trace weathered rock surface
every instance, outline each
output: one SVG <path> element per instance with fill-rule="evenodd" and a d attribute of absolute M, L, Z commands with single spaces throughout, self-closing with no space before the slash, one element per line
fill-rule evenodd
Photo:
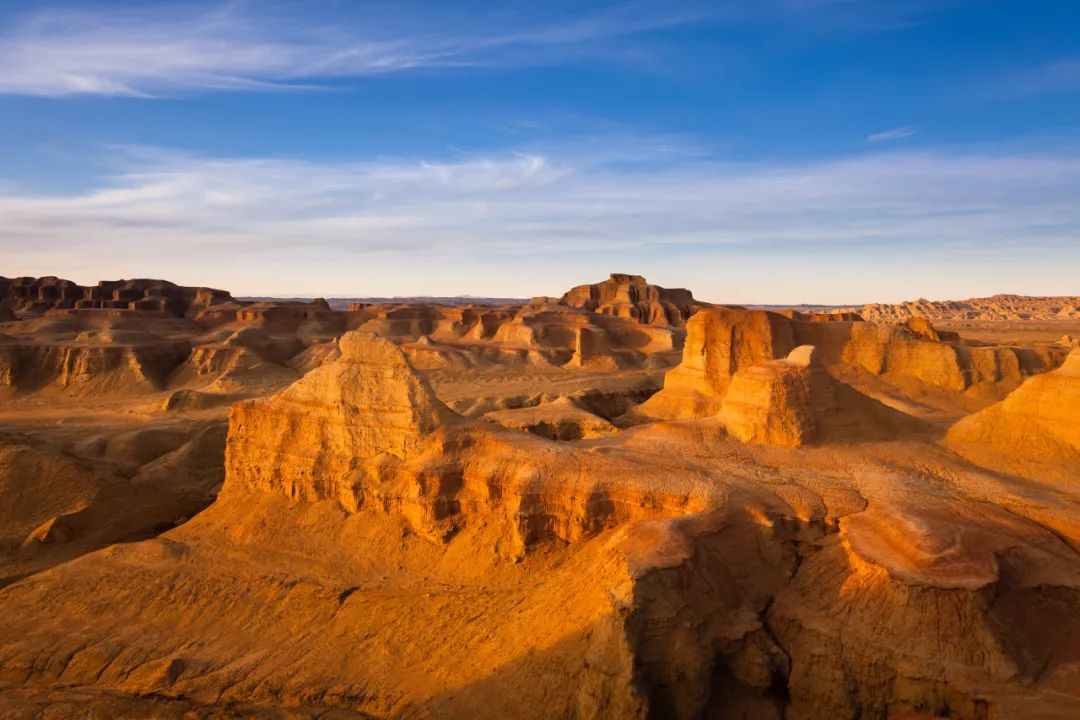
<path fill-rule="evenodd" d="M 817 350 L 812 346 L 800 346 L 783 359 L 746 367 L 735 372 L 722 402 L 719 417 L 730 434 L 744 442 L 785 446 L 796 446 L 820 440 L 859 440 L 891 438 L 926 428 L 914 418 L 884 405 L 832 377 L 822 364 Z"/>
<path fill-rule="evenodd" d="M 385 454 L 404 460 L 416 452 L 428 434 L 444 423 L 452 422 L 454 414 L 439 401 L 426 382 L 410 367 L 401 349 L 390 341 L 358 330 L 339 339 L 340 357 L 333 362 L 315 369 L 295 384 L 269 399 L 244 402 L 232 407 L 227 467 L 232 479 L 253 488 L 283 490 L 291 497 L 313 499 L 335 496 L 332 490 L 324 484 L 328 478 L 346 479 L 362 460 Z"/>
<path fill-rule="evenodd" d="M 641 405 L 640 412 L 648 416 L 658 418 L 701 417 L 715 415 L 735 373 L 740 369 L 785 356 L 796 346 L 791 322 L 774 312 L 712 308 L 697 312 L 687 324 L 687 336 L 683 349 L 681 364 L 666 374 L 663 390 Z"/>
<path fill-rule="evenodd" d="M 999 347 L 969 347 L 938 332 L 929 322 L 914 320 L 902 326 L 843 320 L 808 320 L 801 314 L 792 318 L 768 311 L 713 308 L 699 311 L 688 323 L 681 364 L 667 373 L 662 390 L 639 407 L 638 416 L 661 419 L 708 417 L 716 415 L 737 371 L 782 358 L 797 345 L 814 345 L 823 365 L 846 379 L 879 378 L 902 394 L 946 393 L 966 397 L 975 402 L 998 399 L 1029 376 L 1052 369 L 1062 362 L 1068 350 L 1056 345 L 1027 348 Z M 760 369 L 743 376 L 748 383 L 753 376 L 764 382 L 768 371 Z M 775 365 L 773 375 L 779 376 Z"/>
<path fill-rule="evenodd" d="M 649 284 L 643 276 L 624 274 L 612 274 L 609 279 L 599 283 L 574 287 L 559 299 L 560 304 L 599 313 L 631 318 L 645 324 L 659 324 L 681 327 L 696 310 L 708 304 L 695 301 L 689 289 L 669 289 Z"/>
<path fill-rule="evenodd" d="M 47 389 L 61 390 L 77 393 L 121 393 L 158 390 L 163 388 L 171 372 L 187 359 L 191 349 L 187 341 L 153 340 L 128 344 L 113 343 L 21 342 L 15 339 L 0 343 L 0 389 L 7 387 L 23 392 L 32 392 Z"/>
<path fill-rule="evenodd" d="M 1080 349 L 1073 349 L 1064 364 L 1056 370 L 1029 378 L 1003 401 L 962 419 L 949 430 L 947 441 L 954 446 L 986 450 L 1019 458 L 1056 462 L 1080 463 Z"/>
<path fill-rule="evenodd" d="M 925 318 L 931 320 L 1047 320 L 1080 318 L 1080 296 L 1039 297 L 1001 294 L 988 297 L 954 301 L 931 301 L 922 299 L 896 304 L 869 304 L 858 310 L 866 320 L 881 322 L 902 322 L 914 317 Z"/>
<path fill-rule="evenodd" d="M 51 309 L 96 308 L 126 309 L 177 316 L 192 315 L 209 306 L 232 300 L 226 291 L 197 287 L 183 287 L 164 280 L 143 279 L 102 281 L 95 286 L 81 286 L 71 281 L 53 277 L 33 278 L 29 277 L 9 278 L 0 277 L 0 301 L 6 300 L 18 311 L 37 314 Z"/>
<path fill-rule="evenodd" d="M 367 306 L 350 314 L 349 324 L 400 342 L 414 365 L 426 369 L 480 367 L 495 364 L 531 364 L 602 370 L 613 370 L 670 362 L 681 348 L 683 330 L 668 325 L 644 325 L 631 318 L 599 314 L 546 301 L 536 301 L 521 306 L 497 307 Z"/>
<path fill-rule="evenodd" d="M 508 428 L 520 430 L 554 440 L 571 440 L 588 439 L 607 436 L 617 432 L 617 428 L 605 419 L 578 406 L 569 397 L 563 397 L 550 402 L 523 408 L 489 412 L 480 418 Z"/>
<path fill-rule="evenodd" d="M 5 326 L 16 344 L 132 345 L 152 339 L 190 342 L 192 354 L 152 395 L 16 394 L 0 406 L 0 424 L 26 430 L 0 434 L 0 716 L 505 718 L 738 718 L 770 720 L 948 717 L 954 720 L 1063 720 L 1080 716 L 1080 501 L 1071 460 L 1044 460 L 1037 473 L 998 472 L 980 456 L 960 456 L 935 440 L 947 422 L 920 403 L 930 397 L 956 415 L 1027 378 L 1028 401 L 1057 433 L 1067 425 L 1073 360 L 1052 374 L 1066 348 L 971 346 L 919 320 L 885 328 L 850 316 L 697 308 L 684 329 L 545 301 L 510 307 L 369 306 L 335 316 L 318 301 L 238 318 L 241 303 L 218 303 L 192 317 L 148 316 L 125 309 L 55 310 Z M 683 360 L 651 404 L 673 419 L 615 430 L 605 423 L 652 393 L 669 354 L 682 348 Z M 248 398 L 233 408 L 225 445 L 222 402 L 226 382 Z M 301 378 L 282 391 L 271 367 Z M 360 328 L 335 340 L 333 327 Z"/>

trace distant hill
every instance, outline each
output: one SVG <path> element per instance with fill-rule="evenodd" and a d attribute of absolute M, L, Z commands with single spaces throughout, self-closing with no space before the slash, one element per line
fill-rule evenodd
<path fill-rule="evenodd" d="M 845 309 L 850 306 L 838 305 L 806 304 L 739 304 L 743 307 L 750 309 L 775 311 L 789 309 L 801 312 L 829 312 L 835 310 Z"/>
<path fill-rule="evenodd" d="M 1058 296 L 1046 297 L 999 294 L 989 297 L 954 300 L 933 301 L 921 299 L 895 304 L 871 304 L 850 309 L 860 312 L 867 321 L 892 322 L 903 321 L 911 317 L 922 317 L 932 320 L 948 321 L 953 320 L 1071 320 L 1080 319 L 1080 296 Z"/>
<path fill-rule="evenodd" d="M 528 300 L 524 298 L 506 298 L 464 296 L 406 296 L 384 297 L 348 297 L 326 298 L 331 308 L 338 310 L 347 310 L 351 304 L 356 303 L 381 304 L 390 303 L 418 303 L 448 306 L 525 304 Z M 242 301 L 256 301 L 260 302 L 285 300 L 306 302 L 315 298 L 254 296 L 236 298 Z"/>

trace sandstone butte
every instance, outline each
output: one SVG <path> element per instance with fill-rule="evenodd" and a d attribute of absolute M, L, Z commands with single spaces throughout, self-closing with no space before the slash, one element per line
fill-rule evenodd
<path fill-rule="evenodd" d="M 88 289 L 54 278 L 0 281 L 0 511 L 0 717 L 528 718 L 959 719 L 1080 717 L 1080 352 L 1061 342 L 992 343 L 938 327 L 922 316 L 868 323 L 859 313 L 772 312 L 705 303 L 618 273 L 606 281 L 522 304 L 446 306 L 391 302 L 336 310 L 324 300 L 241 302 L 226 294 L 147 280 L 107 282 Z"/>

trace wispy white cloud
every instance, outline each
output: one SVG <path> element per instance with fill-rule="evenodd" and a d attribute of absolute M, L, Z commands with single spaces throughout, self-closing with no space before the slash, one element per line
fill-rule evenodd
<path fill-rule="evenodd" d="M 315 162 L 261 158 L 206 158 L 158 152 L 127 153 L 124 169 L 86 193 L 44 196 L 0 191 L 0 248 L 6 267 L 23 272 L 77 272 L 81 280 L 124 274 L 183 275 L 232 288 L 303 293 L 344 272 L 376 293 L 403 291 L 402 278 L 424 270 L 428 277 L 467 276 L 478 267 L 498 267 L 500 274 L 556 261 L 564 267 L 625 265 L 627 258 L 642 268 L 723 266 L 730 255 L 776 263 L 795 254 L 859 259 L 870 269 L 897 257 L 925 257 L 933 265 L 947 253 L 970 262 L 970 273 L 988 257 L 1059 257 L 1075 250 L 1080 232 L 1080 156 L 919 153 L 880 153 L 805 164 L 728 164 L 691 157 L 679 162 L 653 162 L 667 144 L 626 138 L 622 157 L 611 139 L 594 154 L 587 143 L 558 151 L 466 157 L 451 162 L 402 160 Z M 529 278 L 503 291 L 518 295 L 552 289 L 529 286 Z M 478 289 L 475 277 L 455 285 L 460 290 Z M 905 281 L 886 272 L 879 283 Z"/>
<path fill-rule="evenodd" d="M 887 8 L 865 0 L 726 0 L 722 4 L 691 0 L 677 8 L 661 0 L 623 0 L 544 11 L 544 4 L 358 3 L 282 0 L 270 3 L 240 0 L 224 3 L 102 3 L 86 0 L 0 17 L 0 93 L 45 96 L 157 96 L 189 91 L 284 90 L 321 86 L 337 79 L 431 68 L 551 65 L 594 59 L 649 63 L 655 48 L 642 36 L 695 23 L 734 24 L 745 21 L 824 35 L 903 28 L 928 13 L 920 2 L 897 2 Z"/>
<path fill-rule="evenodd" d="M 870 134 L 866 140 L 871 143 L 878 143 L 887 142 L 904 139 L 912 136 L 916 134 L 916 129 L 911 127 L 904 126 L 894 128 L 884 131 Z"/>
<path fill-rule="evenodd" d="M 474 11 L 458 15 L 405 5 L 363 6 L 363 13 L 321 14 L 318 4 L 278 5 L 279 13 L 256 13 L 243 2 L 221 6 L 191 5 L 92 6 L 88 8 L 48 9 L 14 19 L 8 27 L 0 27 L 0 93 L 51 96 L 90 94 L 112 96 L 152 96 L 190 90 L 273 90 L 306 88 L 334 78 L 401 72 L 409 69 L 512 64 L 556 64 L 605 53 L 604 42 L 700 20 L 701 14 L 669 11 L 651 3 L 636 2 L 552 21 L 528 15 Z"/>

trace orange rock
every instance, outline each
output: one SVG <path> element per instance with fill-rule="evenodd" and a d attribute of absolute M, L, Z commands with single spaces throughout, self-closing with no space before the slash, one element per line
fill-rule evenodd
<path fill-rule="evenodd" d="M 1004 400 L 958 422 L 948 432 L 947 443 L 957 446 L 976 446 L 1012 456 L 1053 461 L 1080 461 L 1080 349 L 1073 349 L 1063 365 L 1056 370 L 1029 378 Z"/>
<path fill-rule="evenodd" d="M 170 373 L 188 357 L 191 347 L 186 341 L 149 340 L 135 343 L 63 343 L 9 342 L 0 344 L 0 388 L 9 387 L 21 392 L 48 390 L 81 395 L 125 394 L 157 391 L 163 388 Z"/>
<path fill-rule="evenodd" d="M 760 444 L 795 446 L 816 440 L 817 428 L 812 408 L 810 371 L 783 359 L 745 368 L 736 372 L 721 405 L 720 416 L 728 432 L 742 441 Z"/>
<path fill-rule="evenodd" d="M 50 276 L 41 278 L 23 277 L 11 279 L 0 277 L 0 300 L 7 300 L 21 311 L 36 314 L 52 309 L 82 309 L 105 308 L 132 310 L 178 316 L 192 315 L 213 304 L 230 301 L 231 297 L 228 292 L 207 288 L 179 286 L 165 280 L 139 279 L 99 282 L 96 286 L 84 287 L 71 281 Z"/>
<path fill-rule="evenodd" d="M 613 273 L 608 280 L 599 283 L 574 287 L 559 299 L 560 304 L 600 313 L 630 318 L 645 324 L 663 324 L 681 327 L 698 308 L 707 305 L 695 300 L 689 290 L 682 289 L 668 289 L 649 284 L 643 276 Z"/>
<path fill-rule="evenodd" d="M 357 461 L 385 454 L 404 459 L 416 451 L 426 436 L 443 423 L 451 423 L 456 415 L 438 400 L 426 381 L 411 368 L 399 346 L 369 333 L 354 331 L 339 338 L 340 358 L 309 372 L 303 379 L 267 400 L 242 402 L 232 407 L 226 464 L 229 481 L 264 490 L 282 490 L 291 497 L 312 499 L 336 496 L 335 483 L 347 477 Z"/>
<path fill-rule="evenodd" d="M 550 402 L 531 407 L 490 412 L 480 418 L 506 427 L 520 430 L 554 440 L 575 440 L 601 437 L 614 434 L 618 431 L 612 424 L 603 418 L 579 407 L 569 398 L 564 397 Z"/>
<path fill-rule="evenodd" d="M 710 308 L 697 312 L 688 323 L 681 364 L 667 373 L 662 390 L 640 406 L 639 413 L 647 417 L 666 419 L 712 416 L 717 413 L 734 375 L 739 369 L 785 356 L 795 345 L 790 321 L 774 312 Z"/>
<path fill-rule="evenodd" d="M 988 297 L 959 300 L 932 301 L 921 299 L 895 304 L 870 304 L 861 308 L 860 312 L 867 320 L 879 322 L 903 322 L 912 317 L 925 318 L 931 320 L 981 320 L 986 321 L 1009 320 L 1052 320 L 1080 318 L 1080 296 L 1041 297 L 1000 294 Z"/>
<path fill-rule="evenodd" d="M 744 368 L 736 372 L 721 405 L 720 417 L 729 433 L 744 442 L 783 446 L 796 446 L 820 440 L 880 439 L 922 429 L 924 425 L 912 417 L 890 408 L 832 377 L 821 363 L 819 355 L 813 346 L 799 346 L 786 358 Z"/>

